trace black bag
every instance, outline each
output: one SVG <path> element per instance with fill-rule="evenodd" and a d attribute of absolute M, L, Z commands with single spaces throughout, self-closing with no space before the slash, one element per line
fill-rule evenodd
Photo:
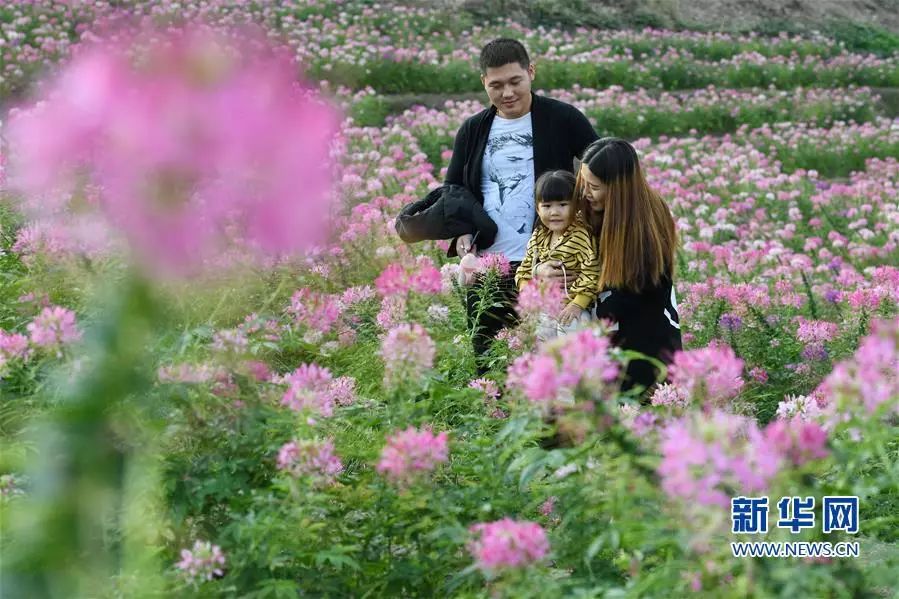
<path fill-rule="evenodd" d="M 439 187 L 429 192 L 425 198 L 409 204 L 402 209 L 395 222 L 395 227 L 401 239 L 409 244 L 425 240 L 439 240 L 452 239 L 461 235 L 478 233 L 479 247 L 483 249 L 493 244 L 497 233 L 497 226 L 471 192 L 462 186 L 450 184 Z"/>

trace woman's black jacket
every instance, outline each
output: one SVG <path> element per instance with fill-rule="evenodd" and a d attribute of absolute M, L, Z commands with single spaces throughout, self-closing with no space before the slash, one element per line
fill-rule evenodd
<path fill-rule="evenodd" d="M 674 352 L 682 349 L 680 323 L 672 281 L 670 277 L 663 277 L 658 286 L 651 286 L 638 293 L 616 289 L 607 289 L 599 294 L 596 304 L 596 317 L 615 321 L 618 327 L 612 336 L 613 344 L 624 349 L 633 350 L 657 359 L 666 364 L 671 364 Z M 627 390 L 638 384 L 647 389 L 655 382 L 658 370 L 646 360 L 632 360 L 629 364 L 622 389 Z"/>

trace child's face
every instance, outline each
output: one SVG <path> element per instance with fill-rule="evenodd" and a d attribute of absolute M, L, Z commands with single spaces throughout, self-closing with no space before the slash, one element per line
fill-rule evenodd
<path fill-rule="evenodd" d="M 540 202 L 537 207 L 540 220 L 549 230 L 555 233 L 561 233 L 573 222 L 575 214 L 575 207 L 572 201 L 554 201 L 552 202 Z"/>

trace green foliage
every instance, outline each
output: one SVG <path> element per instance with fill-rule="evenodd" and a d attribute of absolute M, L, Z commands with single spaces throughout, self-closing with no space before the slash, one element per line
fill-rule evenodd
<path fill-rule="evenodd" d="M 892 56 L 899 53 L 899 35 L 876 25 L 856 23 L 848 21 L 836 21 L 825 27 L 825 33 L 845 46 L 849 51 L 875 54 L 884 57 Z"/>
<path fill-rule="evenodd" d="M 383 126 L 387 116 L 391 113 L 391 108 L 388 102 L 382 96 L 376 95 L 367 96 L 353 103 L 350 109 L 349 114 L 357 125 L 362 126 Z"/>
<path fill-rule="evenodd" d="M 702 62 L 683 58 L 662 62 L 650 62 L 638 65 L 626 59 L 600 65 L 557 60 L 542 61 L 537 58 L 541 83 L 548 88 L 569 88 L 575 85 L 598 88 L 618 85 L 629 91 L 641 88 L 672 90 L 694 89 L 712 85 L 725 88 L 772 87 L 779 89 L 792 89 L 798 87 L 845 87 L 851 85 L 882 87 L 899 87 L 899 67 L 835 66 L 823 69 L 814 63 L 794 65 L 772 63 L 742 63 L 737 66 L 724 63 Z M 329 63 L 327 74 L 314 66 L 310 74 L 356 89 L 370 87 L 384 94 L 433 92 L 433 81 L 440 81 L 442 91 L 449 94 L 481 91 L 482 87 L 475 67 L 471 63 L 455 61 L 440 65 L 411 62 L 388 62 L 374 61 L 361 66 L 344 63 Z"/>

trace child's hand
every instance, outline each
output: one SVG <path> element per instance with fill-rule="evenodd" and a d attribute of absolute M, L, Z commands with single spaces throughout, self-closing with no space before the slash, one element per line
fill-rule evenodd
<path fill-rule="evenodd" d="M 560 324 L 564 326 L 568 325 L 580 316 L 583 311 L 581 307 L 574 303 L 569 303 L 561 312 L 558 318 Z"/>

